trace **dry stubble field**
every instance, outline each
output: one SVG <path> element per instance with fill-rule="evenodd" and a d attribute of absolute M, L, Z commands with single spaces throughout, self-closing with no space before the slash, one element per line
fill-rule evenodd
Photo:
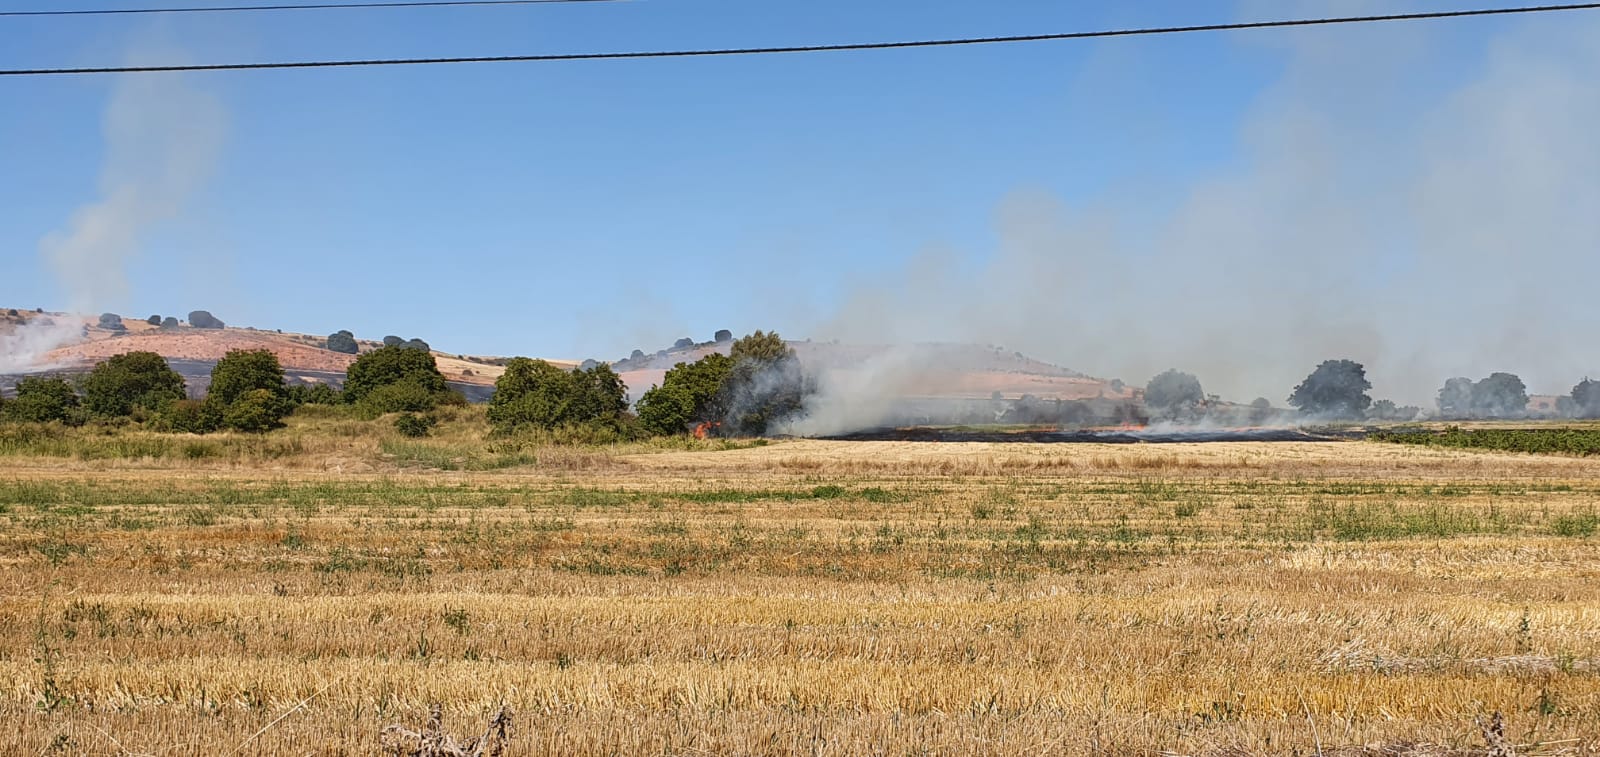
<path fill-rule="evenodd" d="M 1474 718 L 1501 710 L 1519 753 L 1594 752 L 1600 732 L 1600 463 L 1578 459 L 1445 451 L 1370 443 L 1153 445 L 959 445 L 794 441 L 741 449 L 576 455 L 494 472 L 442 472 L 383 465 L 359 474 L 318 470 L 317 455 L 286 463 L 93 461 L 15 456 L 0 460 L 0 706 L 2 754 L 375 754 L 383 725 L 422 723 L 431 702 L 443 703 L 446 730 L 475 733 L 502 702 L 515 710 L 514 754 L 993 754 L 1310 753 L 1361 744 L 1483 746 Z"/>

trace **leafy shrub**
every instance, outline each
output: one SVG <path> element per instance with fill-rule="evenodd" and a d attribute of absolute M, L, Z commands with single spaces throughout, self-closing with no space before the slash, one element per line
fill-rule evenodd
<path fill-rule="evenodd" d="M 289 387 L 289 397 L 292 403 L 297 406 L 310 404 L 319 405 L 335 405 L 343 403 L 343 399 L 339 391 L 325 383 L 318 382 L 311 384 L 297 384 Z"/>
<path fill-rule="evenodd" d="M 294 404 L 281 367 L 274 353 L 263 350 L 231 350 L 214 366 L 207 402 L 215 406 L 227 427 L 242 431 L 259 432 L 282 426 L 281 419 L 292 412 Z"/>
<path fill-rule="evenodd" d="M 216 404 L 202 401 L 185 399 L 171 403 L 155 418 L 154 427 L 159 430 L 182 433 L 204 434 L 214 432 L 222 426 L 223 418 Z"/>
<path fill-rule="evenodd" d="M 592 424 L 613 425 L 626 422 L 626 386 L 608 365 L 598 364 L 591 368 L 564 371 L 545 361 L 518 357 L 508 362 L 505 373 L 497 380 L 488 411 L 488 419 L 498 432 L 507 433 L 526 428 L 545 429 Z"/>
<path fill-rule="evenodd" d="M 114 356 L 95 366 L 82 382 L 85 406 L 94 415 L 111 418 L 132 416 L 136 411 L 158 411 L 168 404 L 185 398 L 185 386 L 183 378 L 169 367 L 164 358 L 154 352 L 136 351 Z"/>
<path fill-rule="evenodd" d="M 0 406 L 0 416 L 9 421 L 42 423 L 49 422 L 59 422 L 75 424 L 81 421 L 80 400 L 72 385 L 63 379 L 51 377 L 28 377 L 20 380 L 16 387 L 17 396 Z"/>
<path fill-rule="evenodd" d="M 394 420 L 394 424 L 397 431 L 404 436 L 414 438 L 426 437 L 436 422 L 435 418 L 408 412 L 398 415 Z"/>
<path fill-rule="evenodd" d="M 377 406 L 399 404 L 381 412 L 428 410 L 443 399 L 442 395 L 451 394 L 431 352 L 390 345 L 361 355 L 348 369 L 344 393 L 345 401 L 353 404 L 363 402 L 371 394 L 385 387 L 401 387 L 389 391 Z"/>
<path fill-rule="evenodd" d="M 407 380 L 378 387 L 365 394 L 355 403 L 361 417 L 369 419 L 393 412 L 427 412 L 441 404 L 441 393 L 430 390 L 419 382 Z"/>
<path fill-rule="evenodd" d="M 287 413 L 287 404 L 282 396 L 268 389 L 252 389 L 231 403 L 217 406 L 222 407 L 222 422 L 224 426 L 238 431 L 260 433 L 282 426 L 281 419 Z"/>
<path fill-rule="evenodd" d="M 225 328 L 225 323 L 207 311 L 201 310 L 189 312 L 188 319 L 189 323 L 192 327 L 202 329 L 220 329 Z"/>
<path fill-rule="evenodd" d="M 661 386 L 650 389 L 640 398 L 637 409 L 640 423 L 650 432 L 663 435 L 684 434 L 694 423 L 723 420 L 723 408 L 716 402 L 724 382 L 732 371 L 735 360 L 719 353 L 712 353 L 693 363 L 680 363 L 666 372 Z"/>

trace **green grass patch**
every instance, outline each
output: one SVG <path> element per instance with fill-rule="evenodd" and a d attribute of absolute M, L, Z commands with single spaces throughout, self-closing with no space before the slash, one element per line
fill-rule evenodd
<path fill-rule="evenodd" d="M 1437 432 L 1409 431 L 1382 431 L 1371 434 L 1367 438 L 1373 441 L 1459 449 L 1503 451 L 1534 454 L 1552 454 L 1586 456 L 1600 455 L 1600 429 L 1560 428 L 1520 429 L 1464 429 L 1453 427 Z"/>

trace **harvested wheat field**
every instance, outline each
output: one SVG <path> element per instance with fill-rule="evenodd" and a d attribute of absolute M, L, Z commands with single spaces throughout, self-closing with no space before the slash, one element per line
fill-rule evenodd
<path fill-rule="evenodd" d="M 508 754 L 614 755 L 1105 754 L 1595 754 L 1600 743 L 1600 462 L 1575 458 L 1453 451 L 1365 442 L 1167 445 L 985 445 L 801 441 L 555 452 L 501 450 L 491 462 L 386 440 L 339 454 L 339 434 L 292 427 L 277 454 L 223 440 L 218 454 L 55 455 L 43 446 L 11 449 L 0 470 L 4 606 L 0 606 L 0 754 L 381 754 L 380 734 L 422 728 L 437 702 L 443 731 L 467 741 L 504 706 L 513 718 Z"/>

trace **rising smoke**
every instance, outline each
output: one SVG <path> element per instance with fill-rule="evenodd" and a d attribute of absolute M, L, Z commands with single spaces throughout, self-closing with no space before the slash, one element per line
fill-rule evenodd
<path fill-rule="evenodd" d="M 1154 208 L 1143 199 L 1173 191 L 1118 191 L 1099 201 L 1072 205 L 1041 191 L 1019 191 L 1000 204 L 995 220 L 997 247 L 975 266 L 939 248 L 918 256 L 892 278 L 854 292 L 840 312 L 813 332 L 822 339 L 902 344 L 931 339 L 997 343 L 1096 375 L 1123 378 L 1138 385 L 1171 366 L 1197 374 L 1208 390 L 1241 402 L 1260 395 L 1279 403 L 1321 360 L 1348 357 L 1366 364 L 1376 397 L 1430 407 L 1444 377 L 1514 370 L 1537 392 L 1562 393 L 1584 374 L 1600 374 L 1600 352 L 1594 347 L 1600 311 L 1592 292 L 1600 273 L 1600 152 L 1600 23 L 1571 16 L 1490 27 L 1500 29 L 1477 70 L 1457 71 L 1434 43 L 1437 29 L 1420 24 L 1310 30 L 1287 36 L 1288 67 L 1248 115 L 1237 136 L 1242 161 L 1182 187 L 1175 208 Z M 920 370 L 904 353 L 889 353 L 845 378 L 824 380 L 812 415 L 829 431 L 867 426 Z"/>
<path fill-rule="evenodd" d="M 54 269 L 68 295 L 69 313 L 93 313 L 127 304 L 128 270 L 139 254 L 143 239 L 155 226 L 179 217 L 187 201 L 215 171 L 225 131 L 225 113 L 219 101 L 178 74 L 125 75 L 116 79 L 102 123 L 106 150 L 98 181 L 98 199 L 76 210 L 64 228 L 45 235 L 39 250 Z M 36 319 L 0 340 L 0 374 L 38 369 L 45 353 L 79 336 L 79 324 Z M 136 64 L 174 63 L 170 56 L 137 55 L 129 59 Z"/>

